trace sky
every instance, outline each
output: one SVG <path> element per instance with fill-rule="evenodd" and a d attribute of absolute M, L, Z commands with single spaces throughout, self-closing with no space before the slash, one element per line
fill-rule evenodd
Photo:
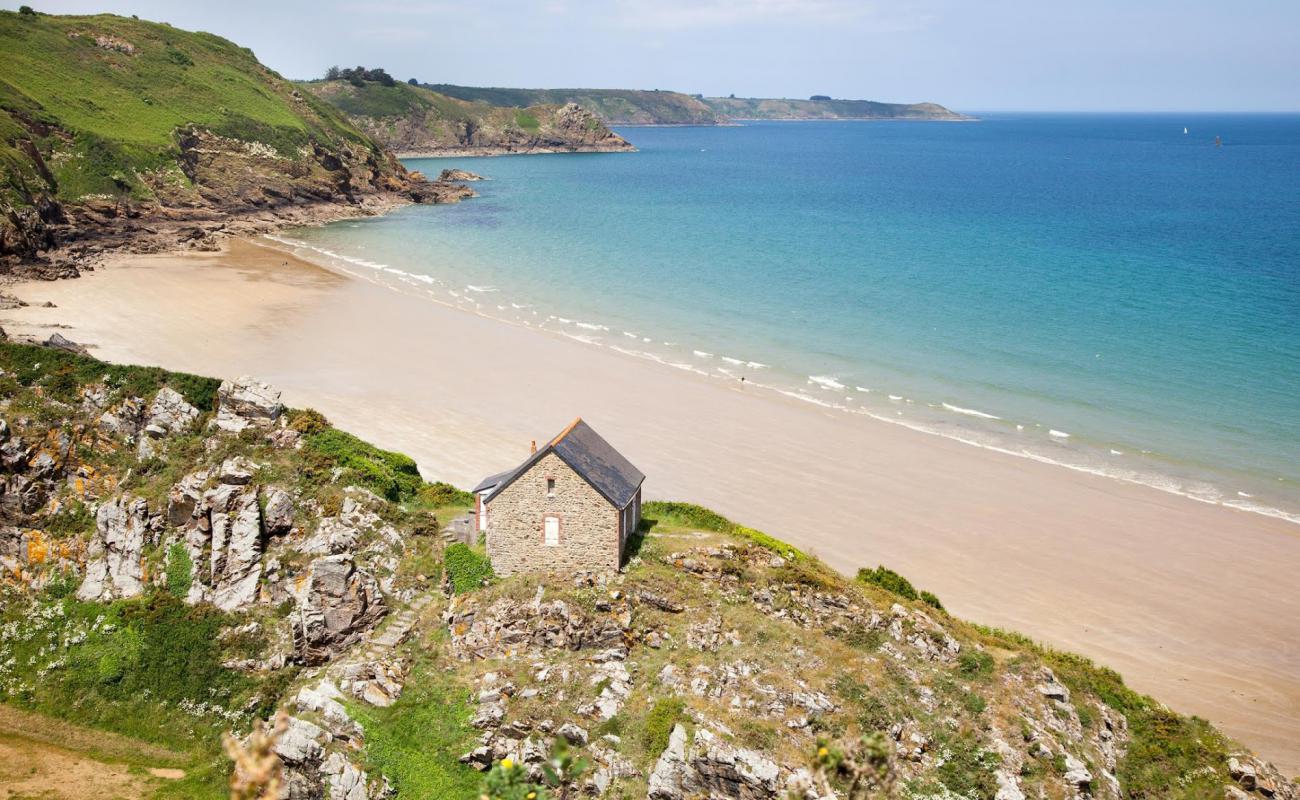
<path fill-rule="evenodd" d="M 252 49 L 263 62 L 289 78 L 318 77 L 332 64 L 382 66 L 398 79 L 483 86 L 669 89 L 711 95 L 806 97 L 813 94 L 897 102 L 933 101 L 962 111 L 1300 111 L 1300 0 L 716 0 L 464 0 L 460 1 L 250 0 L 27 0 L 36 10 L 51 13 L 120 13 L 216 33 Z"/>

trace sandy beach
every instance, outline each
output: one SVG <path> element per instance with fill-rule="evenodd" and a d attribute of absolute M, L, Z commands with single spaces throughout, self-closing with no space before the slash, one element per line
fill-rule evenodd
<path fill-rule="evenodd" d="M 1087 654 L 1178 710 L 1208 718 L 1292 775 L 1300 771 L 1300 525 L 976 448 L 870 419 L 847 415 L 436 304 L 428 299 L 327 271 L 257 243 L 236 241 L 225 253 L 121 257 L 80 279 L 13 287 L 32 306 L 0 312 L 0 323 L 10 335 L 62 333 L 108 361 L 150 364 L 216 376 L 253 375 L 282 389 L 289 405 L 316 407 L 344 429 L 417 458 L 426 477 L 466 486 L 525 457 L 530 439 L 544 440 L 580 414 L 647 472 L 646 496 L 695 501 L 803 547 L 845 572 L 883 563 L 939 595 L 952 613 L 982 623 L 1019 630 L 1054 646 Z"/>

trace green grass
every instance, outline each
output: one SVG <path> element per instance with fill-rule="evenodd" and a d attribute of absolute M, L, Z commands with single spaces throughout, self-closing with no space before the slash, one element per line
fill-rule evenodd
<path fill-rule="evenodd" d="M 540 123 L 537 117 L 523 110 L 515 112 L 514 118 L 515 124 L 525 131 L 534 133 L 540 129 Z"/>
<path fill-rule="evenodd" d="M 381 772 L 392 781 L 400 800 L 431 798 L 476 798 L 482 778 L 477 771 L 457 761 L 458 756 L 473 746 L 475 733 L 468 723 L 472 714 L 468 691 L 452 682 L 442 666 L 431 660 L 421 660 L 415 664 L 399 701 L 386 709 L 348 702 L 348 711 L 366 730 L 366 757 L 374 772 Z"/>
<path fill-rule="evenodd" d="M 0 661 L 14 660 L 0 670 L 0 701 L 16 707 L 155 744 L 186 754 L 188 777 L 179 785 L 168 785 L 167 791 L 178 797 L 222 797 L 227 767 L 220 755 L 219 735 L 228 728 L 246 726 L 254 717 L 270 713 L 283 689 L 274 678 L 261 680 L 221 666 L 230 654 L 217 635 L 231 618 L 209 606 L 189 607 L 167 592 L 155 592 L 139 598 L 107 604 L 85 603 L 68 598 L 39 601 L 35 604 L 8 602 L 0 613 L 0 624 L 12 626 L 0 640 Z"/>
<path fill-rule="evenodd" d="M 65 402 L 77 402 L 82 386 L 101 381 L 122 396 L 136 396 L 148 399 L 163 385 L 171 386 L 200 410 L 215 410 L 219 380 L 183 373 L 171 372 L 153 367 L 126 366 L 109 364 L 90 357 L 42 347 L 8 342 L 0 342 L 0 368 L 11 375 L 20 386 L 39 386 L 55 399 Z"/>
<path fill-rule="evenodd" d="M 13 147 L 18 115 L 64 128 L 74 138 L 68 155 L 51 163 L 59 198 L 72 201 L 89 194 L 144 197 L 152 193 L 139 173 L 175 167 L 176 130 L 191 124 L 231 138 L 268 143 L 286 158 L 299 158 L 298 149 L 314 141 L 349 141 L 365 148 L 374 146 L 330 106 L 311 97 L 292 98 L 293 85 L 259 63 L 251 51 L 210 33 L 184 31 L 167 25 L 105 14 L 89 16 L 23 15 L 0 11 L 0 137 L 8 149 L 0 151 L 2 162 L 11 181 L 28 169 L 29 160 Z M 131 45 L 132 53 L 96 45 L 96 36 Z"/>
<path fill-rule="evenodd" d="M 326 462 L 345 470 L 341 480 L 347 483 L 364 487 L 391 501 L 402 501 L 414 498 L 424 485 L 415 461 L 403 454 L 380 449 L 348 433 L 331 428 L 309 436 L 305 440 L 305 449 Z"/>
<path fill-rule="evenodd" d="M 481 587 L 485 581 L 493 580 L 494 574 L 489 558 L 459 541 L 446 546 L 444 557 L 444 565 L 455 593 L 460 594 L 473 591 Z"/>
<path fill-rule="evenodd" d="M 745 539 L 794 561 L 804 561 L 809 559 L 805 553 L 778 539 L 760 531 L 740 525 L 713 511 L 696 504 L 672 501 L 648 501 L 642 505 L 643 527 L 647 530 L 656 527 L 662 529 L 689 529 L 719 532 Z"/>

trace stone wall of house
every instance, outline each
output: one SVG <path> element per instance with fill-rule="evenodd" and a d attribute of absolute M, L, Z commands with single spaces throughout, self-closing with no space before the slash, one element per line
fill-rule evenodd
<path fill-rule="evenodd" d="M 531 572 L 568 573 L 582 571 L 618 571 L 621 562 L 620 513 L 597 491 L 554 453 L 549 453 L 505 489 L 488 504 L 489 528 L 487 538 L 487 550 L 495 571 L 501 575 Z M 544 541 L 544 517 L 554 514 L 560 521 L 558 546 L 547 546 Z M 547 497 L 547 478 L 555 479 L 554 497 Z"/>

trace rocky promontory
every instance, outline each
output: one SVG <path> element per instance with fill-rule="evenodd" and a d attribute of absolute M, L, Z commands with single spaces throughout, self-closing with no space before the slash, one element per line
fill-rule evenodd
<path fill-rule="evenodd" d="M 311 81 L 300 86 L 346 113 L 351 123 L 390 150 L 404 156 L 437 155 L 492 155 L 518 153 L 624 152 L 636 149 L 608 127 L 597 115 L 577 103 L 539 104 L 518 108 L 506 108 L 448 97 L 420 86 L 360 79 Z"/>
<path fill-rule="evenodd" d="M 0 12 L 0 174 L 0 273 L 47 278 L 74 276 L 107 248 L 144 252 L 175 248 L 213 249 L 220 237 L 379 212 L 398 204 L 453 202 L 473 194 L 465 185 L 431 180 L 405 169 L 393 154 L 349 124 L 341 114 L 259 63 L 250 52 L 218 37 L 112 15 L 72 16 Z"/>

